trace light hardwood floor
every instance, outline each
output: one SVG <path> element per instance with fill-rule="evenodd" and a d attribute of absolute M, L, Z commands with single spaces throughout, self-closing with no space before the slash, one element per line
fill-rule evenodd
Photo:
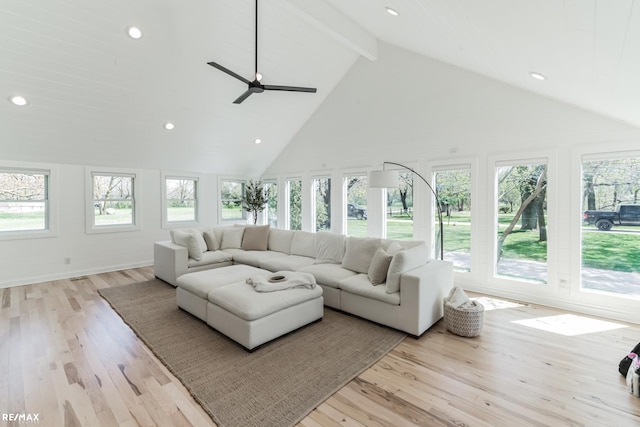
<path fill-rule="evenodd" d="M 617 371 L 617 363 L 640 339 L 640 325 L 609 322 L 603 325 L 617 328 L 595 332 L 590 318 L 540 306 L 509 304 L 484 298 L 487 309 L 482 335 L 475 338 L 463 338 L 448 333 L 441 321 L 419 339 L 408 338 L 380 361 L 331 397 L 305 418 L 299 426 L 565 426 L 640 426 L 640 399 L 630 395 Z M 95 291 L 100 288 L 153 279 L 153 270 L 149 267 L 5 289 L 0 289 L 0 426 L 25 425 L 1 420 L 4 414 L 37 414 L 40 426 L 210 426 L 214 424 L 175 377 L 164 367 Z M 521 320 L 543 327 L 560 327 L 575 321 L 586 333 L 569 336 L 522 325 Z"/>

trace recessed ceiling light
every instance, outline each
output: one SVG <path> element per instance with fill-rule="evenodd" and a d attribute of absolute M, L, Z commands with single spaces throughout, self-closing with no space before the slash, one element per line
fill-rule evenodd
<path fill-rule="evenodd" d="M 540 80 L 546 80 L 546 76 L 537 72 L 530 72 L 530 76 L 535 79 Z"/>
<path fill-rule="evenodd" d="M 390 15 L 397 16 L 399 15 L 398 11 L 392 8 L 387 6 L 388 7 L 385 7 L 386 10 Z"/>
<path fill-rule="evenodd" d="M 134 26 L 130 26 L 128 27 L 127 28 L 127 34 L 133 39 L 140 39 L 142 36 L 142 31 L 138 28 Z"/>
<path fill-rule="evenodd" d="M 28 102 L 24 97 L 17 95 L 9 98 L 9 99 L 14 105 L 19 106 L 25 106 L 29 103 Z"/>
<path fill-rule="evenodd" d="M 262 139 L 258 138 L 257 137 L 254 141 L 255 144 L 260 144 L 262 143 Z"/>
<path fill-rule="evenodd" d="M 172 130 L 176 127 L 175 126 L 173 123 L 169 122 L 168 122 L 164 124 L 164 128 L 167 130 Z"/>

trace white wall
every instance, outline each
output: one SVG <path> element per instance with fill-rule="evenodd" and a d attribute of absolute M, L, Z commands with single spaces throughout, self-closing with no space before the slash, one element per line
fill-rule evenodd
<path fill-rule="evenodd" d="M 56 232 L 52 237 L 0 240 L 0 288 L 5 287 L 149 265 L 153 265 L 153 241 L 169 239 L 169 229 L 162 229 L 161 214 L 162 204 L 161 193 L 162 185 L 161 170 L 141 170 L 139 178 L 141 192 L 137 196 L 138 208 L 142 210 L 141 229 L 137 231 L 91 234 L 85 231 L 85 166 L 10 162 L 0 159 L 1 166 L 52 169 L 54 187 L 50 197 L 55 199 Z M 213 225 L 217 223 L 217 179 L 215 175 L 202 175 L 200 183 L 201 207 L 201 225 Z M 71 258 L 71 264 L 65 264 L 65 258 Z M 109 171 L 109 166 L 99 168 L 103 171 Z"/>
<path fill-rule="evenodd" d="M 469 289 L 638 322 L 633 301 L 587 294 L 579 290 L 580 259 L 580 158 L 583 153 L 603 151 L 640 151 L 640 130 L 624 123 L 511 86 L 389 45 L 380 44 L 378 61 L 359 60 L 327 99 L 266 172 L 270 176 L 284 177 L 293 172 L 304 177 L 328 169 L 336 178 L 342 176 L 342 171 L 358 169 L 379 169 L 383 161 L 413 162 L 424 176 L 430 177 L 433 166 L 462 163 L 471 164 L 473 176 L 472 273 L 456 274 L 456 283 Z M 493 278 L 493 255 L 495 240 L 493 204 L 493 170 L 496 160 L 543 157 L 549 160 L 549 235 L 548 252 L 549 284 L 536 286 Z M 423 211 L 430 209 L 428 196 L 418 191 L 413 195 Z M 430 241 L 429 225 L 423 221 L 416 229 L 416 236 Z M 532 85 L 545 83 L 532 80 Z"/>

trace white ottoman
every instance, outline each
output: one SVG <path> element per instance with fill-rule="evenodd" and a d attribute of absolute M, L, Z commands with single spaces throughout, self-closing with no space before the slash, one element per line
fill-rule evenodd
<path fill-rule="evenodd" d="M 254 349 L 262 344 L 317 320 L 323 319 L 323 303 L 322 288 L 316 285 L 313 289 L 301 288 L 295 288 L 270 292 L 256 292 L 253 286 L 243 282 L 228 286 L 220 287 L 209 292 L 207 308 L 207 323 L 212 327 L 250 350 Z"/>
<path fill-rule="evenodd" d="M 214 289 L 242 281 L 250 277 L 258 275 L 266 275 L 271 274 L 269 271 L 246 265 L 235 265 L 186 274 L 181 276 L 177 279 L 176 300 L 179 307 L 206 322 L 206 310 L 208 299 L 208 294 Z"/>

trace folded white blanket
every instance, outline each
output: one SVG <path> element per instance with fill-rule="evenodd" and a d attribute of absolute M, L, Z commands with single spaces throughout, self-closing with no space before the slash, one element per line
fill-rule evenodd
<path fill-rule="evenodd" d="M 246 280 L 246 283 L 252 285 L 257 292 L 270 292 L 295 288 L 302 288 L 313 289 L 317 284 L 314 276 L 309 273 L 286 271 L 281 271 L 268 275 L 255 276 Z M 269 281 L 272 277 L 284 276 L 284 280 L 273 282 Z"/>
<path fill-rule="evenodd" d="M 444 299 L 444 303 L 454 308 L 462 307 L 470 301 L 468 297 L 462 288 L 455 286 L 450 292 L 447 298 Z"/>

